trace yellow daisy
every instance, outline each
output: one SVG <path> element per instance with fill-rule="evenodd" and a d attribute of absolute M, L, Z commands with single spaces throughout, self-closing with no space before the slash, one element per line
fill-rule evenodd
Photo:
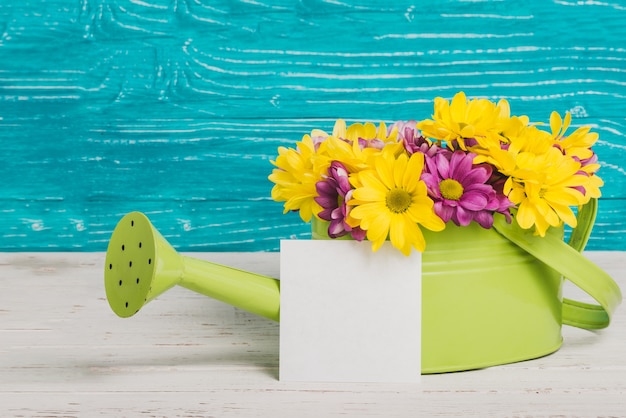
<path fill-rule="evenodd" d="M 517 222 L 523 229 L 528 229 L 534 226 L 537 234 L 544 237 L 549 226 L 560 226 L 564 222 L 574 228 L 577 223 L 575 215 L 570 206 L 584 205 L 589 199 L 577 188 L 588 183 L 589 177 L 584 174 L 580 174 L 580 163 L 564 155 L 556 148 L 552 147 L 546 154 L 537 155 L 527 152 L 519 153 L 515 158 L 516 168 L 506 182 L 504 188 L 504 192 L 512 202 L 518 206 L 518 210 L 515 216 Z"/>
<path fill-rule="evenodd" d="M 556 112 L 552 112 L 550 119 L 550 124 L 552 132 L 552 136 L 557 146 L 562 149 L 565 154 L 584 160 L 590 158 L 593 154 L 591 147 L 597 141 L 599 137 L 598 133 L 594 133 L 590 132 L 591 127 L 589 126 L 579 128 L 567 136 L 564 135 L 571 122 L 571 114 L 567 112 L 564 119 Z"/>
<path fill-rule="evenodd" d="M 388 236 L 393 246 L 401 250 L 403 254 L 408 255 L 413 247 L 420 251 L 425 250 L 425 241 L 419 225 L 433 231 L 439 231 L 445 229 L 445 224 L 434 212 L 432 200 L 428 197 L 426 185 L 420 178 L 424 165 L 424 154 L 416 153 L 409 157 L 405 153 L 397 157 L 391 152 L 384 152 L 375 158 L 373 169 L 362 171 L 351 177 L 351 183 L 356 187 L 348 204 L 353 207 L 347 222 L 354 227 L 358 226 L 367 231 L 367 237 L 372 243 L 372 250 L 377 251 Z"/>
<path fill-rule="evenodd" d="M 284 202 L 284 213 L 291 211 L 298 211 L 302 221 L 309 222 L 314 214 L 320 213 L 322 207 L 313 200 L 317 194 L 315 184 L 322 179 L 321 173 L 325 172 L 330 164 L 328 160 L 316 154 L 314 142 L 310 135 L 304 135 L 302 141 L 297 144 L 297 149 L 282 147 L 278 148 L 278 156 L 275 161 L 271 161 L 276 167 L 267 179 L 275 183 L 270 194 L 275 201 Z"/>
<path fill-rule="evenodd" d="M 475 139 L 482 148 L 489 148 L 493 146 L 499 146 L 501 142 L 506 142 L 506 138 L 501 135 L 510 118 L 509 102 L 502 100 L 497 104 L 485 99 L 478 99 L 468 100 L 463 92 L 458 92 L 450 102 L 440 97 L 435 99 L 433 120 L 428 119 L 420 122 L 417 126 L 425 137 L 435 140 L 446 142 L 450 148 L 455 140 L 461 149 L 467 150 L 465 139 Z"/>

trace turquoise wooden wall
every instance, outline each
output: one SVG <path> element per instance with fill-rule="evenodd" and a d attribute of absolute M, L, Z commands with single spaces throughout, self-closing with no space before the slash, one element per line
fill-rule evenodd
<path fill-rule="evenodd" d="M 601 175 L 606 181 L 598 220 L 589 249 L 626 250 L 624 218 L 626 213 L 626 5 L 622 0 L 601 2 L 529 0 L 457 1 L 209 0 L 0 0 L 0 251 L 70 250 L 103 251 L 115 223 L 126 211 L 144 210 L 177 248 L 189 251 L 240 251 L 277 250 L 280 238 L 308 235 L 296 214 L 282 215 L 281 205 L 269 200 L 271 185 L 267 179 L 277 146 L 291 144 L 313 128 L 331 129 L 335 118 L 376 121 L 430 117 L 434 96 L 452 97 L 460 89 L 470 96 L 509 99 L 513 112 L 546 122 L 552 110 L 572 112 L 575 125 L 592 124 L 601 136 L 596 150 L 602 161 Z"/>

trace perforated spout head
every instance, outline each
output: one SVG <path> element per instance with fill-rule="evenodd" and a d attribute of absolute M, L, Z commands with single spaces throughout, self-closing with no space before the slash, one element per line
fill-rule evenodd
<path fill-rule="evenodd" d="M 135 314 L 148 302 L 163 292 L 177 284 L 182 276 L 183 268 L 180 257 L 155 228 L 144 214 L 139 212 L 133 212 L 124 216 L 118 223 L 110 239 L 106 255 L 104 278 L 107 299 L 112 310 L 120 317 L 129 317 Z"/>

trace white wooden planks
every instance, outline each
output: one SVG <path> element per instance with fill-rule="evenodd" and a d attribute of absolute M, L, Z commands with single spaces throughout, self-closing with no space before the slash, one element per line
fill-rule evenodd
<path fill-rule="evenodd" d="M 626 311 L 623 306 L 617 309 L 613 324 L 606 330 L 591 332 L 564 327 L 564 345 L 557 353 L 537 360 L 462 373 L 423 376 L 420 385 L 372 384 L 286 384 L 278 381 L 278 325 L 180 288 L 171 290 L 147 306 L 137 316 L 126 320 L 115 317 L 104 299 L 101 253 L 0 253 L 0 416 L 156 416 L 275 417 L 366 416 L 397 417 L 432 416 L 512 417 L 620 417 L 626 414 L 626 361 L 623 355 L 626 331 Z M 203 253 L 195 256 L 277 277 L 279 262 L 277 253 Z M 586 254 L 626 288 L 624 254 L 619 252 L 593 252 Z"/>

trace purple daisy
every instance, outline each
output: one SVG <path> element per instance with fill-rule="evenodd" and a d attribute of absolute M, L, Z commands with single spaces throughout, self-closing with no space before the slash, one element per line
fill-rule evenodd
<path fill-rule="evenodd" d="M 473 165 L 475 154 L 442 149 L 436 155 L 425 159 L 425 170 L 421 178 L 426 183 L 429 195 L 434 201 L 434 209 L 438 216 L 445 222 L 452 220 L 457 226 L 467 226 L 474 220 L 485 228 L 492 228 L 494 212 L 499 212 L 509 216 L 509 209 L 512 205 L 505 196 L 499 196 L 494 187 L 490 182 L 493 170 L 489 164 Z"/>
<path fill-rule="evenodd" d="M 359 227 L 352 228 L 345 222 L 349 209 L 346 202 L 350 200 L 353 189 L 350 184 L 348 178 L 348 172 L 345 166 L 341 163 L 334 160 L 328 170 L 328 175 L 325 179 L 316 183 L 316 188 L 318 195 L 314 199 L 324 209 L 317 215 L 322 219 L 330 222 L 328 229 L 328 234 L 330 238 L 337 238 L 346 235 L 350 233 L 353 239 L 361 241 L 365 238 L 366 232 Z"/>

